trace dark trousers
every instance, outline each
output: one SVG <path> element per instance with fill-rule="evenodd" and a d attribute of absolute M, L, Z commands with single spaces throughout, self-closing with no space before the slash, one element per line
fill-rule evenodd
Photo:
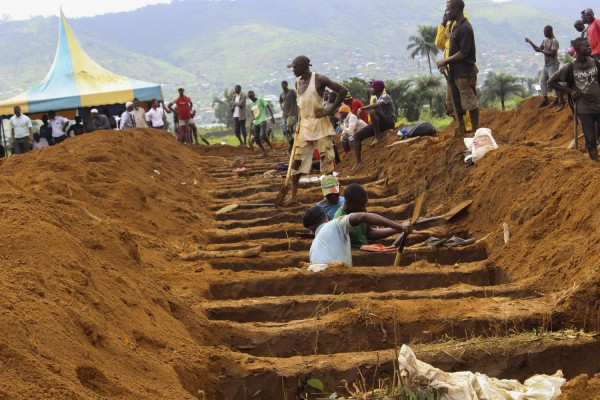
<path fill-rule="evenodd" d="M 240 142 L 242 144 L 246 144 L 247 139 L 246 120 L 240 120 L 239 117 L 235 117 L 234 120 L 234 131 L 236 136 Z M 242 137 L 243 135 L 243 139 L 242 141 Z"/>
<path fill-rule="evenodd" d="M 29 137 L 26 137 L 22 138 L 15 138 L 14 141 L 14 145 L 13 150 L 14 154 L 22 154 L 27 153 L 30 149 Z"/>
<path fill-rule="evenodd" d="M 60 143 L 66 139 L 67 139 L 67 135 L 65 133 L 64 135 L 57 137 L 53 137 L 53 144 L 57 144 Z"/>
<path fill-rule="evenodd" d="M 600 124 L 600 113 L 580 113 L 579 116 L 585 140 L 585 144 L 587 149 L 594 149 L 597 147 L 596 126 L 598 124 Z"/>

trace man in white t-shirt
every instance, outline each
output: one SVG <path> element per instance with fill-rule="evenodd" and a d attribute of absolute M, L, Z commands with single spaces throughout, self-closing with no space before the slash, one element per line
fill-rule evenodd
<path fill-rule="evenodd" d="M 350 229 L 362 223 L 377 226 L 387 227 L 395 229 L 399 231 L 410 231 L 411 225 L 409 221 L 398 223 L 376 214 L 362 212 L 345 215 L 332 220 L 331 221 L 322 208 L 318 206 L 313 206 L 307 210 L 303 218 L 303 225 L 307 228 L 315 232 L 315 238 L 311 246 L 309 254 L 311 263 L 319 263 L 342 262 L 352 267 L 351 241 L 349 235 Z"/>
<path fill-rule="evenodd" d="M 32 124 L 30 118 L 22 114 L 21 111 L 20 106 L 14 106 L 14 115 L 10 118 L 11 132 L 11 142 L 14 154 L 23 154 L 29 151 L 33 140 Z"/>
<path fill-rule="evenodd" d="M 54 144 L 58 144 L 67 138 L 66 132 L 69 124 L 69 119 L 61 116 L 57 116 L 55 111 L 48 111 L 49 120 L 49 124 L 52 130 L 52 136 Z"/>
<path fill-rule="evenodd" d="M 149 126 L 155 129 L 163 130 L 165 129 L 164 118 L 164 103 L 161 108 L 159 102 L 157 99 L 152 99 L 150 103 L 151 107 L 150 109 L 146 114 L 146 120 Z"/>

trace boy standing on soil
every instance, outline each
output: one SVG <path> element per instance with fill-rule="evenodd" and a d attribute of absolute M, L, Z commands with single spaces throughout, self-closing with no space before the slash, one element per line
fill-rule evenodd
<path fill-rule="evenodd" d="M 352 229 L 362 224 L 384 226 L 396 232 L 401 231 L 407 231 L 411 229 L 410 222 L 397 223 L 376 214 L 361 212 L 341 216 L 331 221 L 320 206 L 313 206 L 305 214 L 303 220 L 303 225 L 307 228 L 315 231 L 315 236 L 309 252 L 310 262 L 315 263 L 343 262 L 352 267 L 351 241 L 349 235 Z"/>
<path fill-rule="evenodd" d="M 577 38 L 571 42 L 576 52 L 576 57 L 574 61 L 564 66 L 548 80 L 548 85 L 559 91 L 567 92 L 576 103 L 577 114 L 581 122 L 583 133 L 585 138 L 585 142 L 589 155 L 592 160 L 598 161 L 598 154 L 595 124 L 600 124 L 600 62 L 591 58 L 592 49 L 588 40 L 584 38 Z"/>
<path fill-rule="evenodd" d="M 267 133 L 267 119 L 266 110 L 268 110 L 271 116 L 271 121 L 274 125 L 275 121 L 273 112 L 267 101 L 263 98 L 257 98 L 253 91 L 248 91 L 248 97 L 251 101 L 249 105 L 253 116 L 253 128 L 252 133 L 254 141 L 260 148 L 265 156 L 268 154 L 262 143 L 263 141 L 267 143 L 269 147 L 273 150 L 273 147 L 270 142 Z"/>
<path fill-rule="evenodd" d="M 407 229 L 408 228 L 397 228 L 398 224 L 393 225 L 385 224 L 374 224 L 362 221 L 360 223 L 353 225 L 349 233 L 352 249 L 359 249 L 362 245 L 367 245 L 369 240 L 376 240 L 383 239 Z M 334 219 L 354 213 L 366 213 L 366 206 L 368 202 L 368 195 L 365 189 L 360 184 L 350 184 L 344 191 L 345 202 L 334 215 Z M 371 225 L 384 226 L 385 228 L 376 227 Z"/>

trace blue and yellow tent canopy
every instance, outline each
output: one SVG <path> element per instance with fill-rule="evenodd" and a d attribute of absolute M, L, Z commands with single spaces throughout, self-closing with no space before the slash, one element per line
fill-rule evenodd
<path fill-rule="evenodd" d="M 162 99 L 161 85 L 126 78 L 109 72 L 96 63 L 84 52 L 67 22 L 61 10 L 58 48 L 53 65 L 44 80 L 39 84 L 16 96 L 0 102 L 0 114 L 12 114 L 14 106 L 19 105 L 23 113 L 39 113 L 51 110 L 71 110 L 86 107 L 94 107 L 129 102 L 136 97 L 141 101 L 147 101 L 153 98 Z"/>

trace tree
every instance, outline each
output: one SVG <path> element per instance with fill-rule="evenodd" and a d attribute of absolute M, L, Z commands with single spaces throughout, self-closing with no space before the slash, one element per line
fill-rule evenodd
<path fill-rule="evenodd" d="M 369 87 L 369 83 L 361 78 L 356 77 L 352 77 L 348 80 L 344 80 L 342 84 L 349 90 L 353 97 L 362 101 L 366 105 L 369 101 L 368 95 Z"/>
<path fill-rule="evenodd" d="M 409 37 L 410 44 L 407 46 L 407 50 L 413 50 L 410 56 L 414 59 L 417 55 L 426 56 L 428 60 L 429 70 L 430 74 L 432 75 L 431 59 L 437 55 L 439 51 L 435 44 L 435 40 L 437 33 L 437 27 L 432 25 L 419 25 L 417 34 Z"/>
<path fill-rule="evenodd" d="M 488 102 L 492 102 L 499 99 L 504 112 L 505 108 L 505 101 L 507 97 L 513 94 L 517 94 L 521 92 L 521 87 L 517 82 L 519 78 L 503 73 L 495 74 L 490 72 L 483 85 L 482 92 L 482 100 L 484 103 Z"/>
<path fill-rule="evenodd" d="M 433 102 L 435 98 L 437 93 L 441 87 L 441 81 L 439 76 L 429 75 L 431 76 L 423 76 L 419 77 L 416 81 L 416 85 L 415 89 L 419 96 L 419 106 L 421 107 L 427 103 L 432 111 L 434 107 Z"/>
<path fill-rule="evenodd" d="M 233 126 L 233 119 L 232 114 L 230 108 L 230 102 L 235 98 L 235 93 L 233 90 L 225 89 L 223 95 L 223 99 L 220 99 L 213 95 L 213 100 L 212 107 L 215 111 L 215 116 L 217 120 L 221 123 L 225 124 L 228 128 Z"/>

